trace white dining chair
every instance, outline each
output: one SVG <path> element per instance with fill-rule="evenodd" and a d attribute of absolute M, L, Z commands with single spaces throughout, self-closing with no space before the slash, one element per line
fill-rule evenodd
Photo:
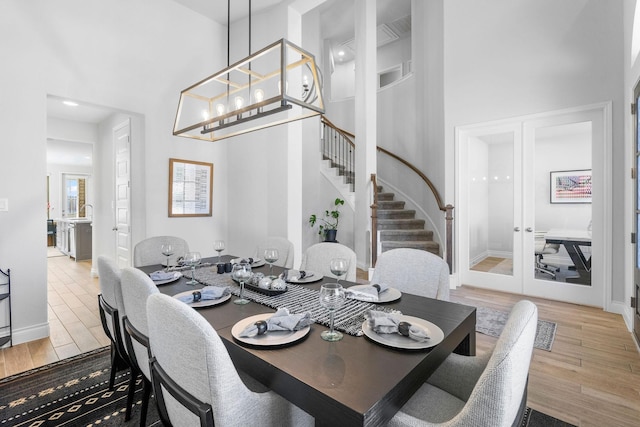
<path fill-rule="evenodd" d="M 378 256 L 371 282 L 375 284 L 382 283 L 406 293 L 443 300 L 449 300 L 450 287 L 449 278 L 449 268 L 446 262 L 439 256 L 423 250 L 408 248 L 399 248 L 383 252 Z"/>
<path fill-rule="evenodd" d="M 153 356 L 151 360 L 151 369 L 156 399 L 162 421 L 168 425 L 179 426 L 209 425 L 226 426 L 258 425 L 263 426 L 314 426 L 314 420 L 311 416 L 275 393 L 254 382 L 250 390 L 237 372 L 225 346 L 215 330 L 201 314 L 179 300 L 160 293 L 152 295 L 147 299 L 147 309 L 150 345 Z M 258 392 L 252 390 L 258 387 L 266 391 Z"/>
<path fill-rule="evenodd" d="M 264 259 L 264 251 L 268 248 L 275 248 L 278 250 L 279 256 L 278 260 L 272 264 L 289 269 L 293 268 L 294 262 L 294 244 L 287 239 L 282 237 L 273 236 L 269 237 L 257 245 L 254 257 Z"/>
<path fill-rule="evenodd" d="M 514 306 L 493 351 L 479 357 L 462 356 L 452 353 L 400 410 L 388 424 L 392 427 L 422 426 L 427 427 L 482 426 L 501 427 L 520 426 L 526 407 L 526 390 L 529 370 L 537 324 L 537 307 L 530 301 L 522 300 Z"/>
<path fill-rule="evenodd" d="M 144 427 L 146 423 L 146 417 L 150 394 L 152 389 L 150 369 L 149 365 L 150 355 L 146 306 L 146 302 L 149 296 L 160 292 L 147 274 L 137 269 L 127 267 L 122 270 L 121 278 L 124 307 L 123 321 L 125 332 L 125 344 L 132 368 L 129 386 L 127 404 L 127 410 L 130 411 L 132 406 L 135 392 L 135 384 L 139 373 L 142 375 L 143 385 L 143 395 L 140 416 L 140 426 Z"/>
<path fill-rule="evenodd" d="M 185 255 L 189 250 L 188 244 L 183 238 L 172 236 L 155 236 L 143 240 L 137 243 L 134 248 L 134 266 L 137 267 L 149 265 L 163 264 L 167 261 L 167 257 L 162 254 L 161 248 L 163 244 L 169 244 L 173 245 L 174 253 L 170 258 L 170 263 L 175 263 L 176 259 Z"/>
<path fill-rule="evenodd" d="M 323 276 L 334 277 L 330 270 L 330 261 L 334 258 L 346 258 L 349 262 L 349 266 L 347 274 L 343 279 L 354 282 L 356 281 L 356 266 L 357 260 L 355 252 L 346 246 L 338 243 L 321 242 L 313 245 L 308 248 L 303 255 L 300 270 L 308 270 L 322 274 Z"/>
<path fill-rule="evenodd" d="M 105 333 L 111 342 L 111 369 L 109 383 L 109 389 L 113 389 L 116 374 L 118 370 L 130 367 L 130 362 L 125 348 L 122 330 L 122 321 L 120 313 L 120 307 L 122 307 L 121 286 L 121 271 L 113 260 L 105 256 L 98 256 L 97 260 L 100 292 L 98 296 L 99 311 L 102 325 Z"/>

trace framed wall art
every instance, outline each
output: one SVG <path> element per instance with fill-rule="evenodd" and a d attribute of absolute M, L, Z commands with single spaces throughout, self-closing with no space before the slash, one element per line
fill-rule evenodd
<path fill-rule="evenodd" d="M 592 203 L 592 170 L 587 170 L 555 171 L 550 172 L 550 203 Z"/>
<path fill-rule="evenodd" d="M 168 213 L 169 217 L 187 217 L 212 216 L 213 163 L 209 163 L 169 158 L 169 192 Z"/>

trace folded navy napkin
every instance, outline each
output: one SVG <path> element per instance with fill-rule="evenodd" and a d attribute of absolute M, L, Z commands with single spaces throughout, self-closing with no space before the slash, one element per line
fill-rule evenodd
<path fill-rule="evenodd" d="M 370 310 L 365 315 L 369 323 L 370 328 L 378 334 L 384 334 L 397 333 L 408 337 L 416 341 L 423 342 L 430 339 L 428 329 L 402 321 L 401 315 L 388 313 L 380 311 Z"/>
<path fill-rule="evenodd" d="M 307 312 L 299 314 L 290 314 L 288 308 L 279 308 L 275 314 L 266 320 L 267 326 L 266 332 L 275 331 L 298 331 L 312 324 L 311 313 Z M 258 335 L 259 328 L 258 328 L 257 322 L 247 326 L 239 335 L 241 337 L 253 337 Z"/>
<path fill-rule="evenodd" d="M 206 286 L 201 289 L 194 291 L 190 294 L 178 297 L 179 300 L 185 303 L 192 303 L 197 302 L 203 300 L 217 300 L 230 293 L 229 287 L 212 286 Z"/>
<path fill-rule="evenodd" d="M 154 281 L 160 281 L 172 279 L 174 278 L 176 273 L 174 272 L 167 272 L 163 271 L 159 270 L 161 271 L 155 271 L 151 273 L 150 274 L 150 278 Z"/>
<path fill-rule="evenodd" d="M 389 286 L 385 284 L 370 284 L 372 285 L 345 288 L 345 296 L 348 298 L 364 301 L 376 302 L 379 301 L 379 296 L 388 290 Z"/>

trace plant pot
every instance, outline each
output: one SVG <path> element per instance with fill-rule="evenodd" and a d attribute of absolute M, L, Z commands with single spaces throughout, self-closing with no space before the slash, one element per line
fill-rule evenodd
<path fill-rule="evenodd" d="M 330 229 L 325 231 L 325 242 L 335 242 L 336 240 L 337 229 Z"/>

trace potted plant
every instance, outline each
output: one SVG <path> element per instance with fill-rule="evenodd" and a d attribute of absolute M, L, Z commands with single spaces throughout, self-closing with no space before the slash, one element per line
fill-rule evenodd
<path fill-rule="evenodd" d="M 336 198 L 334 202 L 334 210 L 326 210 L 323 218 L 318 217 L 316 214 L 312 214 L 309 219 L 310 226 L 313 227 L 318 221 L 319 227 L 318 234 L 324 236 L 326 242 L 335 242 L 336 240 L 337 226 L 338 228 L 340 214 L 339 207 L 340 206 L 344 205 L 344 199 Z"/>

